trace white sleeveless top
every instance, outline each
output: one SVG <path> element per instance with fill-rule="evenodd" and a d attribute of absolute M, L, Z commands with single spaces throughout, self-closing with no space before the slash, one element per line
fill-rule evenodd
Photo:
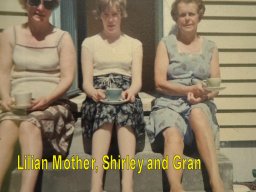
<path fill-rule="evenodd" d="M 36 98 L 47 95 L 55 89 L 58 84 L 60 80 L 60 75 L 59 56 L 58 47 L 61 40 L 65 32 L 59 29 L 55 28 L 50 35 L 46 36 L 45 43 L 42 43 L 43 46 L 34 47 L 28 44 L 23 40 L 19 37 L 21 26 L 14 26 L 14 33 L 15 43 L 13 51 L 13 65 L 11 77 L 11 95 L 21 91 L 27 91 L 32 92 L 33 98 Z"/>

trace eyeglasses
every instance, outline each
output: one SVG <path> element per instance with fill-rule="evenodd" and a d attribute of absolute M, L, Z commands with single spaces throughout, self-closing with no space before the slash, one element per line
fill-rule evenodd
<path fill-rule="evenodd" d="M 58 5 L 58 2 L 55 0 L 43 0 L 43 4 L 46 9 L 51 10 L 55 9 Z M 37 7 L 38 6 L 41 4 L 41 0 L 27 0 L 27 3 L 31 6 Z"/>

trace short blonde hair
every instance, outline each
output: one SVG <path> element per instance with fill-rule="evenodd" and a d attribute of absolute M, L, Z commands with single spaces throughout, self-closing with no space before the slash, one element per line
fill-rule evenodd
<path fill-rule="evenodd" d="M 178 18 L 178 4 L 182 2 L 187 3 L 195 3 L 198 7 L 198 12 L 200 21 L 201 20 L 205 12 L 205 6 L 202 0 L 175 0 L 175 1 L 172 5 L 171 13 L 172 19 L 176 22 Z"/>
<path fill-rule="evenodd" d="M 19 2 L 24 10 L 25 8 L 26 10 L 27 4 L 27 0 L 19 0 Z M 59 0 L 52 0 L 53 2 L 53 9 L 51 10 L 53 10 L 59 6 Z"/>
<path fill-rule="evenodd" d="M 100 18 L 101 13 L 105 11 L 106 9 L 110 7 L 115 7 L 116 5 L 116 8 L 120 10 L 122 18 L 126 18 L 128 15 L 126 9 L 126 4 L 127 4 L 126 0 L 97 0 L 97 6 L 95 10 L 93 10 L 93 14 L 95 15 L 96 19 Z"/>

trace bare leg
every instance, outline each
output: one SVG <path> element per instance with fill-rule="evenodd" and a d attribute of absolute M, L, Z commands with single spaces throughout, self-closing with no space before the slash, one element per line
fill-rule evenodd
<path fill-rule="evenodd" d="M 118 144 L 121 157 L 122 158 L 126 158 L 126 156 L 129 156 L 130 160 L 132 158 L 134 158 L 135 154 L 136 143 L 136 139 L 132 128 L 128 127 L 119 127 L 117 130 Z M 125 167 L 124 167 L 122 171 L 122 192 L 132 192 L 133 190 L 133 170 L 130 170 Z"/>
<path fill-rule="evenodd" d="M 182 192 L 184 191 L 182 185 L 181 186 L 182 169 L 179 170 L 175 169 L 172 163 L 172 161 L 175 155 L 179 155 L 181 158 L 183 155 L 184 143 L 183 138 L 181 134 L 177 128 L 168 128 L 163 131 L 164 143 L 164 156 L 167 156 L 168 154 L 169 162 L 169 167 L 166 171 L 166 172 L 170 186 L 171 186 L 170 192 Z"/>
<path fill-rule="evenodd" d="M 21 147 L 22 159 L 26 155 L 33 155 L 34 159 L 41 159 L 42 157 L 42 152 L 43 148 L 42 143 L 41 131 L 39 128 L 32 124 L 28 122 L 22 122 L 19 128 L 19 134 L 20 132 L 19 139 Z M 39 170 L 23 170 L 22 175 L 21 190 L 19 191 L 24 192 L 34 192 L 35 185 L 36 183 Z"/>
<path fill-rule="evenodd" d="M 14 148 L 18 138 L 18 128 L 16 124 L 13 121 L 7 120 L 0 122 L 0 190 L 1 192 L 2 183 L 5 175 L 10 165 L 12 159 Z"/>
<path fill-rule="evenodd" d="M 217 162 L 215 145 L 213 137 L 212 129 L 211 128 L 208 120 L 204 112 L 199 108 L 196 108 L 192 110 L 189 120 L 192 128 L 194 132 L 197 145 L 200 155 L 205 165 L 208 172 L 211 185 L 212 189 L 213 192 L 224 192 L 224 189 L 222 181 L 220 177 L 219 170 Z"/>
<path fill-rule="evenodd" d="M 104 170 L 102 166 L 103 164 L 103 159 L 102 161 L 103 156 L 108 154 L 108 152 L 111 140 L 113 125 L 108 123 L 109 124 L 104 124 L 104 125 L 94 132 L 92 140 L 92 158 L 94 158 L 96 160 L 95 165 L 95 169 L 97 170 L 92 170 L 92 171 L 91 192 L 102 192 L 103 190 L 103 178 Z"/>

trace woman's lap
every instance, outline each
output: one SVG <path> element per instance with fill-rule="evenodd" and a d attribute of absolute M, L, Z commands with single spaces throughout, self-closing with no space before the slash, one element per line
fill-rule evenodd
<path fill-rule="evenodd" d="M 99 102 L 95 102 L 90 98 L 86 98 L 82 106 L 82 127 L 84 131 L 84 137 L 91 138 L 94 131 L 95 131 L 105 123 L 111 123 L 117 126 L 127 126 L 132 127 L 137 138 L 144 133 L 144 128 L 145 124 L 144 121 L 143 108 L 141 100 L 137 95 L 134 103 L 130 102 L 118 105 L 114 105 L 106 104 Z M 120 88 L 123 90 L 125 90 L 129 88 L 131 84 L 131 77 L 126 76 L 118 74 L 108 74 L 100 76 L 94 76 L 94 87 L 98 89 L 102 89 L 104 90 L 110 86 Z"/>
<path fill-rule="evenodd" d="M 132 128 L 137 139 L 136 148 L 137 151 L 141 151 L 145 144 L 140 144 L 145 142 L 145 124 L 144 119 L 143 108 L 141 100 L 137 95 L 135 101 L 136 102 L 129 102 L 122 104 L 118 105 L 114 105 L 106 104 L 99 102 L 95 102 L 90 98 L 86 98 L 82 106 L 82 119 L 81 117 L 83 131 L 83 135 L 84 143 L 90 144 L 93 133 L 98 129 L 105 123 L 110 123 L 114 125 L 114 127 L 130 127 Z M 108 74 L 106 75 L 98 76 L 94 77 L 94 87 L 97 89 L 102 89 L 104 90 L 110 86 L 120 88 L 123 90 L 127 90 L 131 84 L 131 77 L 126 76 L 118 74 Z M 85 149 L 86 152 L 90 153 L 90 146 L 89 149 Z M 85 148 L 89 148 L 86 145 Z"/>
<path fill-rule="evenodd" d="M 144 130 L 144 124 L 143 109 L 141 100 L 137 97 L 134 103 L 127 103 L 119 105 L 111 105 L 98 102 L 98 103 L 94 102 L 93 100 L 88 98 L 83 104 L 82 109 L 82 126 L 84 130 L 84 137 L 91 138 L 93 133 L 103 125 L 106 123 L 110 123 L 118 127 L 130 127 L 133 129 L 136 136 L 141 135 Z"/>
<path fill-rule="evenodd" d="M 194 144 L 194 135 L 192 130 L 190 126 L 189 125 L 189 116 L 191 112 L 191 110 L 198 108 L 202 110 L 206 115 L 206 116 L 209 121 L 210 126 L 213 130 L 214 135 L 216 134 L 218 127 L 217 122 L 214 111 L 213 110 L 214 106 L 210 107 L 206 104 L 205 103 L 201 103 L 190 107 L 190 110 L 184 111 L 181 114 L 169 108 L 168 107 L 159 109 L 151 112 L 150 119 L 150 121 L 151 125 L 146 127 L 148 127 L 147 131 L 149 134 L 152 145 L 157 149 L 158 149 L 158 152 L 163 150 L 163 142 L 164 140 L 163 135 L 163 131 L 168 128 L 175 128 L 179 130 L 181 134 L 184 138 L 184 144 L 188 146 Z"/>
<path fill-rule="evenodd" d="M 75 126 L 75 121 L 71 112 L 68 106 L 64 104 L 62 105 L 58 104 L 49 107 L 43 111 L 37 111 L 29 113 L 27 116 L 21 116 L 11 113 L 10 112 L 2 116 L 2 121 L 11 120 L 19 123 L 25 121 L 31 123 L 40 129 L 42 134 L 43 148 L 43 158 L 50 158 L 54 155 L 61 155 L 65 157 L 67 156 L 69 151 Z"/>

